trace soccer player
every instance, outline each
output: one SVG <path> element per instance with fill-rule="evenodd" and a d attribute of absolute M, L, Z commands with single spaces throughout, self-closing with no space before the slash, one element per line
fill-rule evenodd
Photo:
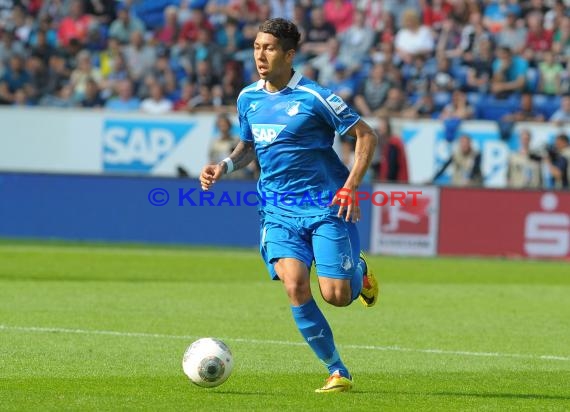
<path fill-rule="evenodd" d="M 281 280 L 289 299 L 294 320 L 301 334 L 317 356 L 328 367 L 329 375 L 324 386 L 316 392 L 339 392 L 351 390 L 352 377 L 336 350 L 331 328 L 313 298 L 309 277 L 311 265 L 315 262 L 320 291 L 325 301 L 335 306 L 347 306 L 358 297 L 366 307 L 374 306 L 378 297 L 378 286 L 361 253 L 358 231 L 355 223 L 360 220 L 360 208 L 356 201 L 356 192 L 371 162 L 377 141 L 374 131 L 339 97 L 293 70 L 292 64 L 300 37 L 297 27 L 287 20 L 276 18 L 261 23 L 254 44 L 254 57 L 260 80 L 242 90 L 237 100 L 240 128 L 240 142 L 230 156 L 218 164 L 205 166 L 200 173 L 201 188 L 208 191 L 223 175 L 246 166 L 257 156 L 261 171 L 258 186 L 260 202 L 261 230 L 260 251 L 272 279 Z M 350 135 L 356 139 L 354 166 L 350 172 L 343 164 L 332 147 L 336 131 L 340 135 Z M 336 196 L 341 188 L 343 197 Z"/>

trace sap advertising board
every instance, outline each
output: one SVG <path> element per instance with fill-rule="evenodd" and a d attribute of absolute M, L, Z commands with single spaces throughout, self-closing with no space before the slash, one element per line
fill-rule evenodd
<path fill-rule="evenodd" d="M 14 171 L 66 173 L 151 175 L 164 176 L 177 176 L 177 167 L 183 167 L 191 176 L 197 176 L 202 166 L 208 162 L 208 153 L 211 141 L 216 137 L 215 114 L 203 114 L 190 116 L 186 114 L 175 114 L 160 116 L 152 116 L 139 113 L 116 113 L 107 111 L 0 108 L 0 122 L 4 128 L 0 140 L 0 170 Z M 508 152 L 517 147 L 517 130 L 528 127 L 533 135 L 533 144 L 537 150 L 551 142 L 560 129 L 552 124 L 517 124 L 513 138 L 506 142 L 501 140 L 496 123 L 484 121 L 467 121 L 458 126 L 458 132 L 468 134 L 473 138 L 475 147 L 482 152 L 482 167 L 486 187 L 505 187 Z M 456 146 L 446 140 L 446 129 L 441 121 L 421 120 L 412 122 L 394 119 L 394 130 L 404 138 L 410 170 L 410 182 L 416 184 L 428 183 Z M 436 182 L 442 184 L 449 182 L 449 174 L 445 174 Z M 234 136 L 239 134 L 238 121 L 234 118 Z M 369 119 L 374 125 L 376 119 Z"/>

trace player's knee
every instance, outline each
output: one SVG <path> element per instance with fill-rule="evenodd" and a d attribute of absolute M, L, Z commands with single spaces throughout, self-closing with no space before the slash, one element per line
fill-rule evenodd
<path fill-rule="evenodd" d="M 292 302 L 303 302 L 308 301 L 311 295 L 309 282 L 301 280 L 285 280 L 283 283 L 287 294 L 289 298 Z"/>
<path fill-rule="evenodd" d="M 345 287 L 339 286 L 341 287 L 333 287 L 322 290 L 321 291 L 324 300 L 331 305 L 340 307 L 349 305 L 351 302 L 351 296 L 350 289 Z"/>

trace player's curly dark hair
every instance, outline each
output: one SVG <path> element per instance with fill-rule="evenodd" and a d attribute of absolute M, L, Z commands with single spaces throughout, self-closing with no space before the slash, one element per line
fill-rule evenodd
<path fill-rule="evenodd" d="M 264 21 L 259 27 L 259 31 L 261 32 L 270 34 L 279 39 L 279 43 L 283 51 L 297 50 L 301 35 L 300 34 L 296 25 L 288 20 L 281 18 L 275 18 Z"/>

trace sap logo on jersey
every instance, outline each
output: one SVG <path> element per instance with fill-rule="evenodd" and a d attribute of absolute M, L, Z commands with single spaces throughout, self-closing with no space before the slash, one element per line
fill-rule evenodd
<path fill-rule="evenodd" d="M 267 124 L 252 124 L 251 128 L 254 139 L 256 143 L 264 144 L 268 144 L 272 143 L 283 130 L 286 126 L 285 125 Z"/>
<path fill-rule="evenodd" d="M 195 125 L 188 122 L 156 122 L 125 120 L 108 120 L 104 122 L 103 139 L 103 171 L 145 172 L 149 172 L 161 161 L 172 152 L 175 148 L 190 132 Z"/>

